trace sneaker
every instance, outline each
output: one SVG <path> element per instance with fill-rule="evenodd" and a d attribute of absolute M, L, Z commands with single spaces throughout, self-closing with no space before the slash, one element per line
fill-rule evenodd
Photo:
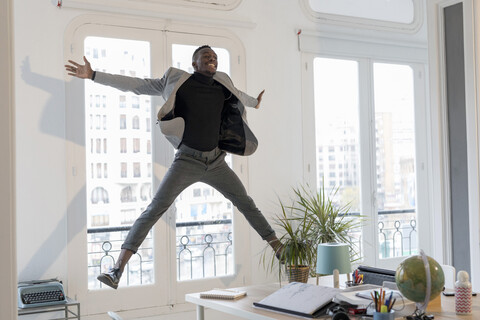
<path fill-rule="evenodd" d="M 120 269 L 114 268 L 110 268 L 109 272 L 102 273 L 96 278 L 101 282 L 114 289 L 117 289 L 120 280 L 121 274 Z"/>

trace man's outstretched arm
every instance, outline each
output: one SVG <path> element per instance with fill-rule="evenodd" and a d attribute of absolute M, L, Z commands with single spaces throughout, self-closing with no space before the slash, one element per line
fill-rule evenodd
<path fill-rule="evenodd" d="M 85 64 L 83 65 L 80 64 L 72 60 L 68 60 L 69 64 L 65 65 L 66 70 L 68 73 L 68 75 L 74 76 L 83 79 L 92 79 L 94 71 L 92 70 L 90 62 L 87 60 L 85 56 L 83 58 Z"/>
<path fill-rule="evenodd" d="M 86 64 L 82 65 L 72 60 L 67 61 L 71 64 L 66 64 L 65 67 L 68 74 L 77 78 L 94 80 L 96 83 L 113 87 L 122 91 L 128 91 L 137 94 L 158 95 L 162 95 L 164 91 L 166 82 L 166 76 L 172 68 L 171 67 L 161 79 L 144 79 L 120 75 L 111 74 L 93 70 L 88 60 L 83 56 L 84 63 Z M 177 73 L 177 77 L 181 76 Z"/>

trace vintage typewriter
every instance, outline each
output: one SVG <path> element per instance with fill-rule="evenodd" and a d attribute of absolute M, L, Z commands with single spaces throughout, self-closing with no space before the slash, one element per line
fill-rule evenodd
<path fill-rule="evenodd" d="M 62 283 L 56 279 L 51 279 L 47 280 L 37 280 L 22 282 L 18 282 L 18 308 L 28 308 L 66 303 L 66 295 L 65 295 Z"/>

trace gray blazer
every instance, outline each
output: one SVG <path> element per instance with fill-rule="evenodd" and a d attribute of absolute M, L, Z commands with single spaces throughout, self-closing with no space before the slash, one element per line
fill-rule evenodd
<path fill-rule="evenodd" d="M 181 143 L 185 127 L 184 119 L 175 115 L 175 103 L 176 93 L 179 88 L 192 74 L 176 68 L 169 68 L 161 79 L 144 79 L 106 73 L 97 71 L 94 80 L 97 83 L 110 86 L 118 89 L 122 91 L 128 91 L 136 94 L 159 95 L 163 97 L 166 102 L 160 109 L 157 116 L 161 131 L 175 148 L 178 148 Z M 236 88 L 228 75 L 222 72 L 216 72 L 213 78 L 231 92 L 231 97 L 225 101 L 225 105 L 222 116 L 222 122 L 220 131 L 219 148 L 227 152 L 242 155 L 249 155 L 254 153 L 258 145 L 258 141 L 248 126 L 246 118 L 246 113 L 245 106 L 251 107 L 255 107 L 258 103 L 257 99 L 250 96 Z"/>

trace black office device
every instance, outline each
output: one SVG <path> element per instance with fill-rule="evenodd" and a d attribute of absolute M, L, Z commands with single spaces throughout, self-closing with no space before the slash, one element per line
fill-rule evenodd
<path fill-rule="evenodd" d="M 393 270 L 379 268 L 375 267 L 363 266 L 358 266 L 358 273 L 363 275 L 363 284 L 373 284 L 382 286 L 384 281 L 395 282 L 395 271 Z"/>

